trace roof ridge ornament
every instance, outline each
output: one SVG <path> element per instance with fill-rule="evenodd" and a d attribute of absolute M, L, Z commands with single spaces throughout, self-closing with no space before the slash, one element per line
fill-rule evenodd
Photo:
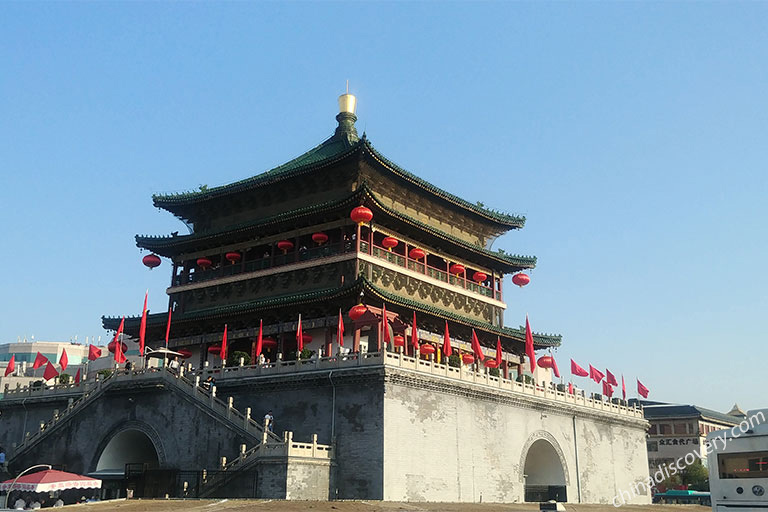
<path fill-rule="evenodd" d="M 339 124 L 335 131 L 334 138 L 341 140 L 347 144 L 345 145 L 351 146 L 358 142 L 359 138 L 354 123 L 358 120 L 355 114 L 356 108 L 356 97 L 349 93 L 348 80 L 347 82 L 347 92 L 338 97 L 339 110 L 339 114 L 335 117 Z"/>

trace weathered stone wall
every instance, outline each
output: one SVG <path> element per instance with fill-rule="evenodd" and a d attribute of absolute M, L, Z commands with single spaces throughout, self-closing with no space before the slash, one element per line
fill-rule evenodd
<path fill-rule="evenodd" d="M 272 410 L 275 421 L 275 433 L 281 433 L 285 430 L 293 431 L 296 441 L 307 442 L 315 432 L 320 444 L 330 444 L 335 436 L 335 466 L 332 477 L 334 482 L 330 495 L 342 499 L 382 499 L 384 494 L 382 470 L 383 466 L 383 369 L 375 368 L 346 370 L 324 371 L 307 375 L 279 376 L 245 380 L 233 385 L 224 381 L 219 385 L 220 396 L 231 395 L 235 400 L 235 407 L 241 411 L 250 406 L 254 417 L 262 418 L 267 411 Z"/>
<path fill-rule="evenodd" d="M 620 490 L 645 477 L 647 465 L 643 420 L 627 418 L 618 422 L 615 416 L 599 415 L 582 407 L 558 410 L 534 402 L 527 403 L 497 390 L 485 390 L 480 386 L 445 380 L 388 368 L 384 397 L 384 499 L 395 501 L 520 502 L 524 499 L 524 468 L 528 449 L 537 439 L 543 439 L 552 445 L 565 471 L 568 502 L 608 503 Z M 636 503 L 649 503 L 648 496 L 635 499 Z"/>
<path fill-rule="evenodd" d="M 285 498 L 296 500 L 327 500 L 329 497 L 330 473 L 331 466 L 329 462 L 308 459 L 304 460 L 296 458 L 292 458 L 288 460 L 286 476 L 286 491 Z"/>

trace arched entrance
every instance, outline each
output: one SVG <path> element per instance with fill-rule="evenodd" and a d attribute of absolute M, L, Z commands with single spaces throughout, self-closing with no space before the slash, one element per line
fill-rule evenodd
<path fill-rule="evenodd" d="M 525 453 L 525 460 L 523 470 L 525 502 L 538 502 L 552 500 L 563 502 L 567 501 L 566 489 L 567 483 L 567 475 L 561 455 L 550 440 L 543 438 L 539 438 L 530 442 L 528 449 Z"/>
<path fill-rule="evenodd" d="M 101 453 L 96 466 L 96 472 L 107 472 L 120 473 L 124 472 L 127 464 L 146 464 L 156 466 L 159 461 L 158 453 L 149 437 L 142 431 L 134 429 L 128 429 L 119 432 L 111 438 Z"/>

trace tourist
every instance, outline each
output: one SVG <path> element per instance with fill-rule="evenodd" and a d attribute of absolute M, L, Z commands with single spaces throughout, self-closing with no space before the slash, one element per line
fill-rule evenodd
<path fill-rule="evenodd" d="M 130 372 L 132 368 L 132 364 L 130 360 L 127 360 L 125 364 L 125 369 L 126 373 L 128 373 Z"/>
<path fill-rule="evenodd" d="M 17 510 L 24 510 L 26 506 L 26 504 L 25 500 L 21 497 L 19 497 L 16 501 L 14 505 L 14 509 Z"/>
<path fill-rule="evenodd" d="M 36 510 L 41 508 L 41 504 L 39 501 L 35 500 L 35 501 L 31 503 L 30 508 L 32 510 Z"/>
<path fill-rule="evenodd" d="M 274 431 L 273 427 L 274 423 L 274 418 L 272 414 L 272 410 L 270 410 L 265 416 L 264 418 L 265 428 L 267 428 L 270 432 Z"/>
<path fill-rule="evenodd" d="M 202 387 L 207 390 L 209 390 L 212 388 L 213 382 L 214 381 L 213 377 L 209 375 L 202 384 L 201 387 Z"/>
<path fill-rule="evenodd" d="M 0 448 L 0 470 L 5 470 L 6 468 L 6 454 L 4 449 L 1 445 Z"/>
<path fill-rule="evenodd" d="M 178 359 L 178 356 L 174 356 L 174 358 L 170 361 L 169 362 L 168 366 L 170 370 L 174 372 L 178 372 L 179 371 L 180 363 Z"/>
<path fill-rule="evenodd" d="M 64 504 L 63 500 L 59 497 L 54 503 L 53 507 L 63 507 L 64 505 Z"/>

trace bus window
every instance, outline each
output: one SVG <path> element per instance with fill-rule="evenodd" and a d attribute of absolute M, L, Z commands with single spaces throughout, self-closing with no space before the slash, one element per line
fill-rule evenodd
<path fill-rule="evenodd" d="M 722 453 L 718 455 L 719 474 L 721 479 L 748 478 L 768 478 L 768 451 L 760 452 L 738 453 Z"/>

